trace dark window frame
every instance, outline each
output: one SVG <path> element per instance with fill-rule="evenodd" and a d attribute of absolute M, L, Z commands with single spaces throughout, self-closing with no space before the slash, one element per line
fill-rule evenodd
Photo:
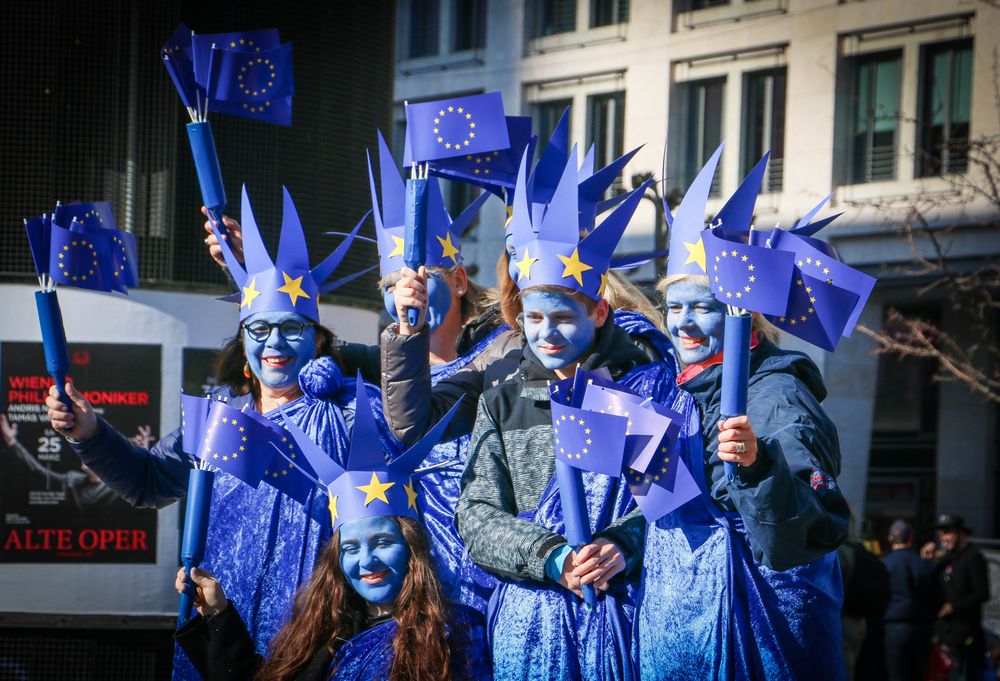
<path fill-rule="evenodd" d="M 786 114 L 787 110 L 787 66 L 744 72 L 743 77 L 741 119 L 741 177 L 746 176 L 767 150 L 772 152 L 762 186 L 762 192 L 781 192 L 783 185 L 783 170 Z M 754 90 L 752 81 L 759 78 L 764 79 L 771 78 L 771 100 L 763 103 L 765 112 L 771 114 L 765 130 L 769 132 L 767 144 L 761 144 L 762 140 L 757 140 L 750 127 L 754 125 L 751 110 L 754 106 L 754 100 L 757 94 Z M 766 135 L 762 132 L 761 137 Z"/>
<path fill-rule="evenodd" d="M 940 176 L 945 174 L 966 172 L 968 165 L 968 142 L 971 129 L 974 45 L 972 37 L 922 45 L 920 50 L 918 119 L 916 134 L 916 177 Z M 939 141 L 935 139 L 935 127 L 931 124 L 935 113 L 930 110 L 932 99 L 930 91 L 932 84 L 932 59 L 939 54 L 949 54 L 949 62 L 947 90 L 944 96 L 945 119 Z M 954 103 L 955 71 L 955 56 L 959 51 L 968 53 L 968 100 L 965 105 L 969 120 L 962 122 L 954 122 L 952 107 Z M 955 128 L 964 129 L 964 134 L 955 134 Z M 936 153 L 935 147 L 940 147 L 940 153 Z"/>

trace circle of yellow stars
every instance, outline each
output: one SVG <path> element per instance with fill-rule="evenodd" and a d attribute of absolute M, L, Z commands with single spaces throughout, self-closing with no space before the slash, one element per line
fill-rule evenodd
<path fill-rule="evenodd" d="M 248 446 L 248 437 L 246 433 L 246 427 L 240 424 L 238 419 L 235 416 L 230 419 L 224 416 L 214 421 L 208 426 L 204 440 L 206 447 L 205 457 L 210 458 L 214 461 L 220 460 L 223 462 L 238 461 L 241 453 L 245 455 L 246 450 Z M 218 449 L 212 453 L 211 449 L 212 439 L 212 433 L 217 425 L 230 425 L 235 428 L 242 434 L 239 443 L 235 449 L 224 453 Z"/>
<path fill-rule="evenodd" d="M 289 471 L 293 471 L 295 467 L 293 463 L 289 461 L 287 466 L 279 468 L 276 470 L 265 469 L 264 474 L 264 478 L 270 477 L 273 480 L 289 475 Z M 281 448 L 289 450 L 284 456 L 293 460 L 298 457 L 295 451 L 294 442 L 290 441 L 287 436 L 281 436 Z"/>
<path fill-rule="evenodd" d="M 802 314 L 797 317 L 791 316 L 787 317 L 783 316 L 778 319 L 779 323 L 786 323 L 792 326 L 796 326 L 799 322 L 803 323 L 808 321 L 808 317 L 815 314 L 814 305 L 816 302 L 816 298 L 813 294 L 813 290 L 811 286 L 805 286 L 803 279 L 796 279 L 796 285 L 800 287 L 804 287 L 805 291 L 808 296 L 810 305 L 807 308 L 807 314 Z"/>
<path fill-rule="evenodd" d="M 247 96 L 260 97 L 265 97 L 268 89 L 274 86 L 274 81 L 276 77 L 276 66 L 270 59 L 259 57 L 251 57 L 237 75 L 238 85 L 243 94 Z"/>
<path fill-rule="evenodd" d="M 815 258 L 808 256 L 803 259 L 799 259 L 796 263 L 800 269 L 805 269 L 809 266 L 815 267 L 818 271 L 820 273 L 826 277 L 826 284 L 833 284 L 833 278 L 829 276 L 831 271 L 829 266 L 823 264 L 822 258 L 817 257 Z"/>
<path fill-rule="evenodd" d="M 93 244 L 89 241 L 73 239 L 69 245 L 64 245 L 61 252 L 58 253 L 58 271 L 66 281 L 84 283 L 91 277 L 95 276 L 98 268 L 98 260 L 96 250 Z M 80 270 L 78 274 L 69 274 L 73 268 L 68 268 L 66 264 L 66 256 L 74 249 L 79 246 L 90 250 L 91 266 L 86 271 Z"/>
<path fill-rule="evenodd" d="M 559 428 L 560 423 L 568 421 L 580 427 L 584 427 L 584 435 L 591 435 L 591 428 L 587 427 L 584 419 L 572 414 L 569 415 L 563 414 L 553 425 L 555 437 L 555 443 L 559 450 L 559 455 L 565 455 L 567 460 L 580 460 L 583 455 L 589 454 L 589 447 L 585 446 L 578 451 L 574 452 L 573 451 L 567 452 L 564 447 L 560 447 Z M 587 437 L 584 442 L 585 445 L 592 445 L 592 437 Z"/>
<path fill-rule="evenodd" d="M 124 272 L 126 268 L 127 258 L 127 252 L 124 241 L 116 235 L 112 235 L 113 242 L 119 247 L 121 254 L 120 259 L 118 263 L 118 267 L 114 269 L 113 274 L 115 277 L 119 277 L 121 272 Z"/>
<path fill-rule="evenodd" d="M 633 484 L 650 484 L 654 482 L 658 482 L 664 474 L 668 473 L 668 468 L 670 461 L 669 456 L 665 456 L 660 460 L 659 471 L 653 473 L 647 472 L 644 474 L 631 468 L 629 476 Z M 662 455 L 666 455 L 669 449 L 665 446 L 661 446 L 658 452 Z"/>
<path fill-rule="evenodd" d="M 433 120 L 434 126 L 432 129 L 436 142 L 443 145 L 448 150 L 458 150 L 470 146 L 471 142 L 476 136 L 476 124 L 470 112 L 466 112 L 464 107 L 449 106 L 439 110 L 437 115 Z M 468 129 L 464 138 L 446 140 L 441 132 L 440 124 L 442 120 L 448 116 L 453 114 L 463 116 L 468 125 Z"/>
<path fill-rule="evenodd" d="M 500 155 L 500 151 L 493 151 L 492 153 L 488 153 L 481 155 L 466 155 L 466 160 L 470 161 L 474 161 L 476 165 L 473 169 L 473 174 L 477 175 L 482 174 L 487 175 L 491 173 L 491 167 L 489 165 L 494 158 Z M 512 207 L 508 207 L 508 211 L 509 213 Z"/>
<path fill-rule="evenodd" d="M 741 299 L 745 294 L 749 294 L 753 288 L 750 286 L 756 282 L 755 265 L 749 261 L 749 256 L 734 249 L 728 251 L 722 250 L 719 255 L 715 255 L 715 264 L 713 264 L 713 280 L 715 287 L 719 293 L 724 293 L 727 299 Z M 728 258 L 737 259 L 741 266 L 745 264 L 747 271 L 747 282 L 743 287 L 728 291 L 721 285 L 718 271 L 723 258 Z"/>

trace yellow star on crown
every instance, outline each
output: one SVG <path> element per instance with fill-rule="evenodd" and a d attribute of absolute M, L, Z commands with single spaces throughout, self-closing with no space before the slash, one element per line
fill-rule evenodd
<path fill-rule="evenodd" d="M 394 243 L 394 249 L 390 252 L 388 257 L 402 256 L 404 251 L 404 239 L 405 238 L 393 235 L 390 236 Z"/>
<path fill-rule="evenodd" d="M 331 496 L 328 504 L 329 512 L 330 510 L 332 524 L 335 525 L 339 516 L 337 506 L 338 496 Z"/>
<path fill-rule="evenodd" d="M 411 508 L 416 509 L 416 502 L 418 494 L 415 488 L 416 487 L 411 478 L 409 484 L 404 484 L 404 489 L 407 496 L 407 509 Z"/>
<path fill-rule="evenodd" d="M 293 307 L 296 303 L 298 297 L 303 297 L 310 300 L 310 296 L 303 290 L 301 284 L 304 276 L 300 276 L 294 279 L 284 272 L 281 273 L 286 283 L 277 289 L 278 292 L 288 293 Z"/>
<path fill-rule="evenodd" d="M 256 276 L 251 281 L 249 287 L 243 287 L 243 300 L 241 301 L 240 308 L 247 307 L 248 309 L 252 309 L 252 304 L 256 297 L 260 296 L 261 292 L 255 289 L 256 281 Z"/>
<path fill-rule="evenodd" d="M 598 297 L 603 297 L 604 293 L 606 289 L 609 277 L 608 271 L 601 275 L 601 283 L 599 288 L 597 292 Z"/>
<path fill-rule="evenodd" d="M 702 271 L 706 271 L 706 254 L 703 241 L 700 236 L 696 243 L 683 242 L 683 244 L 688 250 L 688 256 L 684 264 L 697 263 Z"/>
<path fill-rule="evenodd" d="M 451 258 L 454 265 L 458 264 L 456 256 L 460 253 L 460 250 L 452 244 L 451 233 L 447 231 L 446 238 L 436 237 L 442 247 L 442 258 Z"/>
<path fill-rule="evenodd" d="M 515 263 L 518 269 L 518 280 L 523 277 L 530 280 L 530 271 L 534 263 L 538 261 L 538 258 L 532 258 L 527 247 L 525 248 L 524 257 L 519 261 Z"/>
<path fill-rule="evenodd" d="M 372 476 L 370 482 L 366 485 L 355 487 L 360 491 L 365 492 L 366 496 L 365 503 L 366 507 L 373 501 L 377 499 L 382 501 L 388 505 L 389 502 L 386 496 L 386 491 L 396 484 L 393 482 L 382 483 L 378 477 L 377 472 L 372 472 Z"/>
<path fill-rule="evenodd" d="M 558 256 L 564 265 L 564 270 L 561 277 L 565 278 L 571 276 L 575 278 L 579 286 L 583 286 L 582 274 L 586 271 L 593 269 L 593 267 L 584 263 L 579 259 L 578 248 L 575 248 L 571 256 L 567 257 L 560 254 Z"/>

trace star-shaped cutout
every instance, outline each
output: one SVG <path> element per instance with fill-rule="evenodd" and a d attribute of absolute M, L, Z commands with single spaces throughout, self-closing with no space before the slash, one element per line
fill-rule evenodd
<path fill-rule="evenodd" d="M 683 242 L 683 244 L 688 251 L 688 256 L 684 264 L 697 263 L 702 271 L 706 271 L 706 254 L 703 241 L 700 236 L 696 243 Z"/>
<path fill-rule="evenodd" d="M 603 297 L 604 293 L 606 289 L 609 277 L 608 271 L 601 275 L 601 283 L 597 292 L 598 297 Z"/>
<path fill-rule="evenodd" d="M 330 500 L 328 506 L 331 516 L 332 525 L 336 525 L 339 515 L 337 507 L 338 496 L 330 496 Z"/>
<path fill-rule="evenodd" d="M 452 237 L 450 232 L 446 232 L 446 238 L 436 237 L 442 247 L 442 258 L 451 258 L 454 265 L 458 264 L 456 256 L 461 252 L 452 242 Z"/>
<path fill-rule="evenodd" d="M 561 276 L 564 278 L 572 276 L 577 282 L 579 286 L 583 286 L 582 274 L 586 271 L 593 269 L 593 267 L 584 263 L 579 259 L 578 248 L 575 248 L 571 256 L 567 257 L 560 254 L 558 256 L 564 265 L 564 270 Z"/>
<path fill-rule="evenodd" d="M 409 484 L 404 484 L 404 489 L 407 496 L 407 509 L 411 508 L 416 509 L 416 502 L 418 494 L 411 477 Z"/>
<path fill-rule="evenodd" d="M 281 273 L 286 283 L 277 289 L 278 292 L 283 292 L 289 295 L 293 307 L 296 303 L 298 298 L 303 297 L 310 300 L 310 296 L 303 290 L 301 285 L 304 277 L 300 276 L 294 279 L 284 272 Z"/>
<path fill-rule="evenodd" d="M 394 243 L 394 249 L 390 252 L 388 257 L 402 256 L 404 251 L 404 238 L 399 236 L 391 235 L 390 236 Z"/>
<path fill-rule="evenodd" d="M 520 261 L 516 262 L 516 265 L 518 269 L 518 281 L 522 278 L 530 279 L 530 272 L 532 265 L 539 259 L 530 257 L 528 248 L 526 246 L 524 256 Z"/>
<path fill-rule="evenodd" d="M 376 499 L 382 501 L 388 505 L 389 502 L 386 496 L 386 491 L 394 485 L 394 482 L 381 483 L 376 472 L 372 472 L 372 476 L 370 482 L 366 485 L 355 487 L 360 491 L 365 492 L 366 496 L 365 501 L 365 506 L 367 506 Z"/>

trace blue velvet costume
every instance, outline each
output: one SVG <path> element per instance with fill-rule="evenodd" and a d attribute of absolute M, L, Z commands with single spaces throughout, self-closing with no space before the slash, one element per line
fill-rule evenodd
<path fill-rule="evenodd" d="M 423 464 L 423 468 L 452 461 L 452 464 L 421 476 L 420 481 L 423 493 L 418 498 L 418 508 L 431 546 L 432 558 L 444 594 L 456 603 L 460 603 L 483 613 L 496 584 L 494 577 L 474 564 L 469 557 L 455 526 L 455 507 L 459 498 L 461 477 L 468 457 L 470 435 L 464 435 L 456 439 L 436 445 Z M 486 350 L 497 337 L 510 329 L 505 325 L 501 325 L 463 354 L 451 362 L 430 366 L 432 386 L 462 370 Z"/>
<path fill-rule="evenodd" d="M 682 385 L 683 391 L 664 385 L 661 398 L 686 417 L 678 449 L 704 494 L 649 526 L 635 633 L 635 656 L 642 679 L 692 678 L 705 679 L 840 679 L 844 677 L 840 624 L 842 588 L 835 548 L 846 532 L 847 509 L 832 477 L 840 470 L 836 432 L 817 404 L 824 394 L 814 365 L 800 354 L 782 352 L 766 341 L 752 353 L 748 413 L 759 443 L 758 461 L 732 483 L 726 483 L 716 451 L 720 367 L 710 367 Z"/>
<path fill-rule="evenodd" d="M 215 574 L 244 618 L 259 653 L 263 654 L 269 641 L 282 625 L 297 587 L 310 576 L 316 559 L 330 533 L 326 497 L 313 490 L 305 507 L 264 482 L 255 489 L 219 470 L 214 484 L 205 558 L 201 565 Z M 182 449 L 179 429 L 165 436 L 149 451 L 135 446 L 102 420 L 97 436 L 74 447 L 81 458 L 106 484 L 136 507 L 164 507 L 185 495 L 190 461 Z M 352 419 L 356 380 L 340 377 L 340 371 L 329 357 L 312 361 L 301 374 L 321 372 L 325 395 L 307 394 L 284 406 L 285 412 L 309 437 L 344 466 L 347 460 L 349 425 L 344 415 Z M 384 423 L 378 389 L 367 386 L 387 452 L 398 447 Z M 174 679 L 199 679 L 197 674 L 179 647 L 175 652 Z M 251 395 L 233 396 L 227 388 L 220 388 L 212 395 L 238 409 L 255 407 Z M 281 413 L 273 410 L 265 416 L 280 421 Z"/>

